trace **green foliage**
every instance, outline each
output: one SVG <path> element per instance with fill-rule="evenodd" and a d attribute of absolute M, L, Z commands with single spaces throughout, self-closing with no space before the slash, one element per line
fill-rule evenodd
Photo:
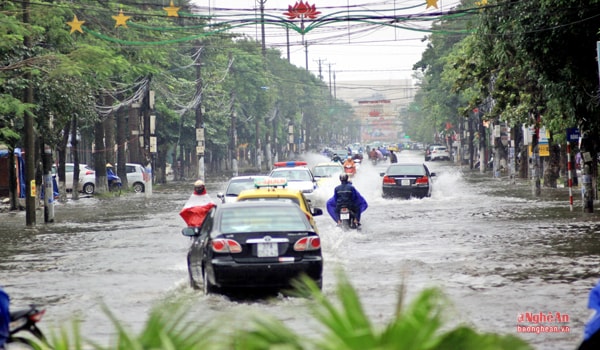
<path fill-rule="evenodd" d="M 310 338 L 296 333 L 275 317 L 259 315 L 232 325 L 231 320 L 215 319 L 208 324 L 198 324 L 188 317 L 186 305 L 176 302 L 167 302 L 152 309 L 145 327 L 139 335 L 134 335 L 123 326 L 106 307 L 105 311 L 115 325 L 117 336 L 114 343 L 106 347 L 93 343 L 94 349 L 163 349 L 167 350 L 206 349 L 238 349 L 242 350 L 265 349 L 299 350 L 304 349 L 355 349 L 452 350 L 456 349 L 469 350 L 529 350 L 533 348 L 516 336 L 479 332 L 464 325 L 448 330 L 444 316 L 449 305 L 446 299 L 438 289 L 427 289 L 418 294 L 408 306 L 404 307 L 401 292 L 396 313 L 386 326 L 380 329 L 372 324 L 363 309 L 357 292 L 344 276 L 340 274 L 336 294 L 336 300 L 327 299 L 313 281 L 306 277 L 296 282 L 295 294 L 305 296 L 315 318 L 321 325 L 319 332 L 314 332 L 316 338 Z M 74 321 L 72 336 L 63 330 L 58 335 L 53 333 L 50 342 L 54 350 L 80 350 L 84 343 L 78 330 L 78 325 Z M 41 349 L 48 349 L 41 343 Z"/>

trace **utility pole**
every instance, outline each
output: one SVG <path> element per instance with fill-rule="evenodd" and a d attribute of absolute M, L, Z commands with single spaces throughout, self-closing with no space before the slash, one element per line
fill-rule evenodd
<path fill-rule="evenodd" d="M 534 130 L 534 134 L 532 138 L 532 160 L 531 158 L 532 166 L 532 194 L 536 196 L 541 195 L 540 165 L 539 146 L 539 138 L 540 134 L 539 123 L 539 115 L 536 115 L 535 118 Z"/>
<path fill-rule="evenodd" d="M 588 130 L 582 134 L 580 151 L 582 160 L 582 190 L 583 212 L 586 213 L 593 213 L 593 203 L 594 197 L 593 184 L 592 180 L 593 176 L 592 163 L 593 165 L 592 150 L 593 148 L 592 141 L 589 135 Z"/>
<path fill-rule="evenodd" d="M 290 59 L 291 56 L 290 51 L 290 46 L 289 31 L 289 27 L 286 26 L 286 39 L 287 55 L 287 59 L 288 63 L 291 62 Z"/>
<path fill-rule="evenodd" d="M 26 187 L 26 196 L 25 200 L 26 212 L 26 226 L 35 226 L 36 222 L 36 194 L 35 171 L 35 141 L 33 121 L 33 115 L 27 110 L 24 115 L 25 123 L 25 143 Z M 24 92 L 24 102 L 31 105 L 34 101 L 33 90 L 31 83 L 32 77 L 30 72 L 25 72 L 25 79 L 29 82 Z M 23 12 L 23 22 L 27 27 L 30 22 L 30 0 L 24 0 L 22 4 Z M 24 46 L 29 50 L 31 46 L 31 41 L 29 36 L 24 36 Z"/>
<path fill-rule="evenodd" d="M 205 180 L 204 154 L 205 150 L 205 144 L 204 125 L 202 109 L 202 83 L 201 66 L 202 64 L 201 53 L 202 48 L 199 44 L 198 51 L 198 57 L 196 63 L 196 79 L 197 83 L 196 88 L 196 94 L 198 101 L 195 112 L 196 122 L 195 126 L 196 128 L 196 137 L 197 145 L 196 150 L 198 167 L 197 172 L 197 178 Z"/>
<path fill-rule="evenodd" d="M 266 2 L 266 0 L 257 0 L 260 6 L 261 31 L 262 47 L 262 54 L 264 58 L 266 55 L 265 31 L 264 10 L 264 6 Z"/>
<path fill-rule="evenodd" d="M 318 64 L 318 72 L 319 72 L 318 76 L 321 81 L 323 80 L 322 69 L 322 63 L 325 61 L 321 59 L 319 59 L 317 60 Z"/>
<path fill-rule="evenodd" d="M 329 63 L 329 88 L 330 96 L 333 96 L 332 85 L 332 74 L 331 67 L 332 65 L 333 64 Z"/>
<path fill-rule="evenodd" d="M 305 67 L 306 71 L 310 70 L 308 68 L 308 42 L 306 41 L 304 42 L 305 50 Z"/>

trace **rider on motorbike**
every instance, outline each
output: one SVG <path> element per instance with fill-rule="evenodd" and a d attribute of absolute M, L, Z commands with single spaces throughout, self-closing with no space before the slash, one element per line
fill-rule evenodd
<path fill-rule="evenodd" d="M 342 161 L 340 157 L 337 153 L 334 153 L 332 158 L 332 162 L 335 162 L 342 163 Z"/>
<path fill-rule="evenodd" d="M 348 174 L 340 174 L 340 180 L 341 184 L 334 189 L 334 195 L 327 203 L 327 208 L 330 215 L 339 225 L 341 222 L 339 215 L 342 206 L 347 206 L 354 214 L 356 227 L 360 225 L 361 214 L 368 206 L 365 200 L 348 179 Z"/>
<path fill-rule="evenodd" d="M 344 170 L 346 174 L 354 175 L 356 172 L 356 165 L 351 155 L 348 155 L 346 160 L 345 160 L 343 164 Z"/>

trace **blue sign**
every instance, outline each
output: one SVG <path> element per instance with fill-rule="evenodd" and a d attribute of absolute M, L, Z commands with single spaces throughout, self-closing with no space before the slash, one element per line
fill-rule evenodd
<path fill-rule="evenodd" d="M 567 141 L 569 142 L 578 141 L 580 137 L 580 132 L 578 128 L 567 128 Z"/>

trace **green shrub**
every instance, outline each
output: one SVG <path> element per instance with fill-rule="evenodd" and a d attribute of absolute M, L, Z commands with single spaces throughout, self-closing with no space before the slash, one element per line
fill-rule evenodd
<path fill-rule="evenodd" d="M 295 285 L 294 293 L 298 296 L 306 297 L 314 318 L 324 326 L 320 328 L 321 336 L 311 339 L 297 334 L 273 316 L 255 316 L 243 326 L 220 327 L 218 319 L 211 324 L 197 324 L 188 320 L 185 305 L 175 304 L 161 305 L 153 309 L 142 333 L 136 336 L 127 331 L 106 307 L 105 311 L 116 326 L 115 344 L 108 347 L 82 340 L 77 322 L 73 322 L 73 331 L 70 336 L 64 329 L 50 337 L 51 348 L 57 350 L 79 350 L 84 348 L 129 350 L 144 349 L 183 350 L 192 349 L 229 349 L 252 350 L 256 349 L 299 350 L 305 349 L 334 350 L 396 349 L 409 350 L 488 350 L 529 350 L 533 348 L 517 336 L 478 332 L 468 326 L 459 326 L 453 329 L 442 331 L 444 324 L 443 316 L 449 305 L 447 300 L 438 289 L 425 289 L 407 306 L 403 305 L 403 292 L 399 297 L 394 316 L 388 325 L 380 327 L 374 326 L 364 312 L 357 293 L 345 276 L 340 274 L 335 303 L 324 296 L 314 282 L 308 278 L 301 278 Z M 40 349 L 50 349 L 45 345 L 39 343 Z"/>

